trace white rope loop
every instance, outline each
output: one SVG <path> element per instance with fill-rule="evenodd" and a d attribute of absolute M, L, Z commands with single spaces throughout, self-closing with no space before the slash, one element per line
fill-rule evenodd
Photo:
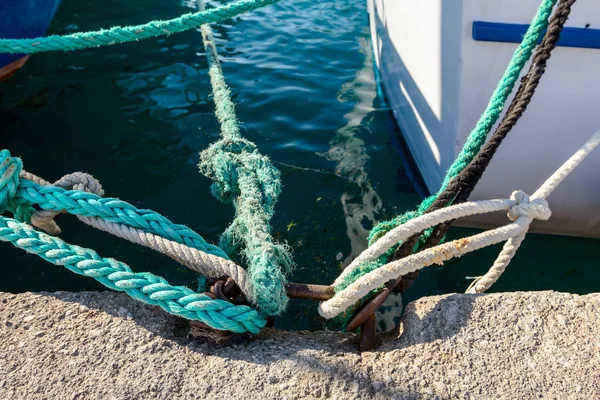
<path fill-rule="evenodd" d="M 343 290 L 339 292 L 331 299 L 320 304 L 319 313 L 326 318 L 334 318 L 373 290 L 393 279 L 421 269 L 432 264 L 441 264 L 448 260 L 488 246 L 500 243 L 520 234 L 528 227 L 529 222 L 527 217 L 522 217 L 508 225 L 488 231 L 466 238 L 456 240 L 433 247 L 389 263 L 361 277 Z"/>
<path fill-rule="evenodd" d="M 600 129 L 572 156 L 545 181 L 541 187 L 530 197 L 521 191 L 514 191 L 510 199 L 504 199 L 463 203 L 442 209 L 420 216 L 389 232 L 355 259 L 333 284 L 341 283 L 361 262 L 372 260 L 380 256 L 397 243 L 423 230 L 447 221 L 460 217 L 502 210 L 508 210 L 509 217 L 514 223 L 472 236 L 436 246 L 389 263 L 361 277 L 344 289 L 339 292 L 331 299 L 320 304 L 319 313 L 326 318 L 334 318 L 373 290 L 391 280 L 433 264 L 441 264 L 445 261 L 491 245 L 506 241 L 503 249 L 489 271 L 470 286 L 467 293 L 480 293 L 490 288 L 505 270 L 525 237 L 531 223 L 534 219 L 547 220 L 552 215 L 546 199 L 556 188 L 600 143 Z"/>

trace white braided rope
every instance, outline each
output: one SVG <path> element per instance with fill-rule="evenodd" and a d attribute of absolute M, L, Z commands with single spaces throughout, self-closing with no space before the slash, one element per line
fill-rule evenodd
<path fill-rule="evenodd" d="M 470 292 L 479 293 L 489 288 L 499 277 L 505 269 L 523 240 L 533 219 L 548 219 L 551 214 L 545 199 L 600 143 L 600 129 L 542 185 L 534 194 L 531 199 L 521 191 L 514 192 L 510 199 L 463 203 L 420 216 L 404 225 L 405 229 L 397 228 L 389 232 L 375 243 L 377 244 L 384 239 L 383 244 L 374 250 L 370 248 L 358 257 L 360 261 L 352 263 L 350 267 L 355 268 L 360 262 L 374 259 L 385 252 L 399 241 L 430 227 L 455 218 L 455 215 L 465 216 L 505 209 L 510 209 L 509 218 L 517 220 L 508 225 L 465 238 L 446 243 L 389 263 L 363 276 L 338 293 L 331 299 L 320 304 L 319 313 L 326 318 L 333 318 L 373 290 L 390 280 L 433 264 L 440 264 L 452 258 L 461 256 L 478 249 L 502 242 L 507 241 L 497 260 L 487 273 L 472 285 Z M 351 272 L 349 271 L 336 280 L 336 284 Z"/>
<path fill-rule="evenodd" d="M 84 223 L 98 229 L 134 243 L 150 248 L 167 256 L 195 271 L 210 278 L 219 278 L 225 276 L 229 276 L 235 281 L 250 303 L 255 305 L 256 301 L 252 284 L 247 272 L 241 267 L 229 260 L 224 259 L 153 234 L 122 224 L 109 222 L 97 217 L 87 217 L 78 215 L 77 218 Z M 52 185 L 64 188 L 85 191 L 103 196 L 104 192 L 98 180 L 86 173 L 76 172 L 65 176 L 53 184 L 37 176 L 26 171 L 22 171 L 21 177 L 35 182 L 41 185 Z M 54 235 L 60 234 L 60 229 L 54 220 L 55 216 L 62 212 L 41 210 L 36 212 L 31 219 L 32 225 Z"/>
<path fill-rule="evenodd" d="M 558 169 L 552 174 L 532 196 L 532 202 L 538 199 L 546 199 L 562 182 L 600 143 L 600 129 L 576 152 Z M 526 230 L 522 235 L 512 238 L 507 241 L 498 257 L 488 272 L 483 276 L 474 281 L 467 291 L 467 293 L 482 293 L 490 288 L 499 278 L 509 264 L 526 235 Z M 515 217 L 509 213 L 510 219 Z"/>
<path fill-rule="evenodd" d="M 414 234 L 441 223 L 462 217 L 485 213 L 507 210 L 511 207 L 517 204 L 516 200 L 508 199 L 495 199 L 482 201 L 461 203 L 455 206 L 443 208 L 411 220 L 393 229 L 380 238 L 371 246 L 365 250 L 345 268 L 337 279 L 333 283 L 334 286 L 340 284 L 349 275 L 364 262 L 374 260 L 383 254 L 396 244 L 408 238 Z"/>
<path fill-rule="evenodd" d="M 216 278 L 227 276 L 231 277 L 238 285 L 247 298 L 252 304 L 256 304 L 252 285 L 247 273 L 244 269 L 233 262 L 164 238 L 157 235 L 139 230 L 123 224 L 109 222 L 97 217 L 90 217 L 78 216 L 79 219 L 86 224 L 98 229 L 134 243 L 147 247 L 166 255 L 178 262 L 199 273 L 207 277 Z"/>
<path fill-rule="evenodd" d="M 520 234 L 507 240 L 497 258 L 486 274 L 474 280 L 465 292 L 473 294 L 478 293 L 482 293 L 493 285 L 500 277 L 513 258 L 525 237 L 527 232 L 527 229 Z"/>

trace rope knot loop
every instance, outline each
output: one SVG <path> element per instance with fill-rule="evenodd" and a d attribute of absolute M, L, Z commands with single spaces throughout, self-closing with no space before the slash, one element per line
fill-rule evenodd
<path fill-rule="evenodd" d="M 243 138 L 224 138 L 211 145 L 201 153 L 201 160 L 199 166 L 201 172 L 206 176 L 213 180 L 212 193 L 215 197 L 225 203 L 232 202 L 236 197 L 240 195 L 239 180 L 241 170 L 247 167 L 248 162 L 257 151 L 256 145 L 248 140 Z"/>
<path fill-rule="evenodd" d="M 20 173 L 22 169 L 22 162 L 19 158 L 11 156 L 9 150 L 0 150 L 0 213 L 3 213 L 8 208 L 11 201 L 15 196 L 20 182 Z"/>
<path fill-rule="evenodd" d="M 218 146 L 220 151 L 235 154 L 241 154 L 245 152 L 250 153 L 257 151 L 257 148 L 255 144 L 248 140 L 243 138 L 227 138 L 217 141 L 213 146 Z"/>
<path fill-rule="evenodd" d="M 543 220 L 548 220 L 552 214 L 547 201 L 542 198 L 537 198 L 531 199 L 524 191 L 518 190 L 520 191 L 514 191 L 511 196 L 511 200 L 517 201 L 515 205 L 511 207 L 508 213 L 509 218 L 514 221 L 518 219 L 519 217 L 524 216 L 534 219 Z"/>

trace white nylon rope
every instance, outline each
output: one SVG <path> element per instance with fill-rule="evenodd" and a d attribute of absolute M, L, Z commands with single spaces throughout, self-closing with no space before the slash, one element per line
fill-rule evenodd
<path fill-rule="evenodd" d="M 83 222 L 95 228 L 129 241 L 149 248 L 168 256 L 183 265 L 207 277 L 214 278 L 219 278 L 225 276 L 231 277 L 234 280 L 251 304 L 256 304 L 256 300 L 253 294 L 252 284 L 245 270 L 233 262 L 225 259 L 173 241 L 154 234 L 150 233 L 125 225 L 106 221 L 100 218 L 92 217 L 76 216 Z"/>
<path fill-rule="evenodd" d="M 485 275 L 472 284 L 469 293 L 480 293 L 488 289 L 500 276 L 514 255 L 525 236 L 533 219 L 547 220 L 551 214 L 546 198 L 600 143 L 600 129 L 572 156 L 555 172 L 543 184 L 530 198 L 521 191 L 513 192 L 511 198 L 485 201 L 463 203 L 420 216 L 389 232 L 361 254 L 336 280 L 334 285 L 339 283 L 362 262 L 375 259 L 397 243 L 422 230 L 459 217 L 509 209 L 508 217 L 515 222 L 508 225 L 465 238 L 446 243 L 389 263 L 361 277 L 327 301 L 320 304 L 319 313 L 326 318 L 333 318 L 373 290 L 390 280 L 433 264 L 442 264 L 446 261 L 484 247 L 506 241 L 505 245 L 494 264 Z"/>

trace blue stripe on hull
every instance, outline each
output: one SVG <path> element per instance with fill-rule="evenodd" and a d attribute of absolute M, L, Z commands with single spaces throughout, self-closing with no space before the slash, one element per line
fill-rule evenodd
<path fill-rule="evenodd" d="M 48 28 L 60 4 L 61 0 L 0 0 L 0 38 L 31 38 L 43 36 Z M 22 57 L 24 54 L 4 54 L 0 53 L 0 68 Z"/>
<path fill-rule="evenodd" d="M 528 28 L 528 25 L 520 24 L 512 24 L 491 22 L 479 21 L 474 21 L 472 28 L 472 38 L 477 41 L 501 42 L 514 43 L 521 43 L 523 36 Z M 600 49 L 600 29 L 579 28 L 565 27 L 562 32 L 559 40 L 557 46 Z"/>

